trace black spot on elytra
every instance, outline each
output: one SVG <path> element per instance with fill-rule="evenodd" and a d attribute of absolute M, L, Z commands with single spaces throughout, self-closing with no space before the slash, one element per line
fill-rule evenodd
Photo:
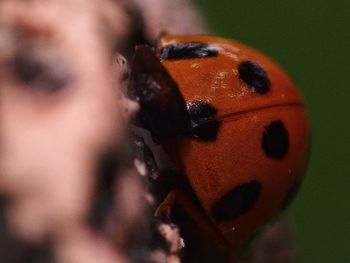
<path fill-rule="evenodd" d="M 266 155 L 271 158 L 276 159 L 281 159 L 287 154 L 289 147 L 289 137 L 288 132 L 284 125 L 282 121 L 278 120 L 279 121 L 274 121 L 269 124 L 265 129 L 263 133 L 262 143 L 262 147 Z"/>
<path fill-rule="evenodd" d="M 246 183 L 240 185 L 234 188 L 230 191 L 213 205 L 212 210 L 212 214 L 216 220 L 220 221 L 231 220 L 235 219 L 240 216 L 244 214 L 253 208 L 260 195 L 262 187 L 258 181 L 254 180 L 253 181 Z"/>
<path fill-rule="evenodd" d="M 184 59 L 201 58 L 217 56 L 218 54 L 218 50 L 214 47 L 206 43 L 196 42 L 191 42 L 187 43 L 179 43 L 165 46 L 161 48 L 160 53 L 160 59 L 163 60 L 180 59 Z"/>
<path fill-rule="evenodd" d="M 191 102 L 187 104 L 187 107 L 189 114 L 191 122 L 191 134 L 193 138 L 204 141 L 213 141 L 216 139 L 220 125 L 220 122 L 216 118 L 217 111 L 214 106 L 212 106 L 209 102 L 203 101 L 197 101 L 195 102 Z"/>
<path fill-rule="evenodd" d="M 239 66 L 238 65 L 239 78 L 247 84 L 251 90 L 257 93 L 261 94 L 265 94 L 269 92 L 271 83 L 269 79 L 266 71 L 257 63 L 253 61 L 248 61 L 241 62 Z"/>
<path fill-rule="evenodd" d="M 285 210 L 291 203 L 294 199 L 300 188 L 301 184 L 302 183 L 298 181 L 292 184 L 292 185 L 285 196 L 280 206 L 280 210 Z"/>

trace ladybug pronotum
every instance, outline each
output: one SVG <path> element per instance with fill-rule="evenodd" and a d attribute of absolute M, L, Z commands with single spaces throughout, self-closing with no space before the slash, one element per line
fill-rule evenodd
<path fill-rule="evenodd" d="M 131 70 L 130 93 L 141 104 L 140 121 L 142 126 L 150 130 L 153 136 L 159 140 L 177 167 L 184 173 L 193 194 L 201 207 L 202 214 L 224 242 L 234 249 L 241 246 L 252 234 L 255 230 L 272 219 L 287 207 L 298 189 L 304 176 L 308 158 L 309 142 L 309 128 L 303 102 L 295 86 L 286 74 L 273 61 L 257 51 L 238 42 L 214 36 L 192 36 L 166 35 L 157 40 L 156 55 L 150 47 L 139 47 L 136 51 Z M 169 205 L 169 200 L 176 203 L 176 194 L 165 203 Z M 186 206 L 187 202 L 178 202 Z"/>

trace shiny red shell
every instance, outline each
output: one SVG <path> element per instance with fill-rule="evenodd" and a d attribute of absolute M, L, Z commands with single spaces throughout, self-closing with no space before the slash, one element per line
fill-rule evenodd
<path fill-rule="evenodd" d="M 210 57 L 175 59 L 164 59 L 162 63 L 179 86 L 181 92 L 187 104 L 202 101 L 208 103 L 217 110 L 216 118 L 220 123 L 216 138 L 210 141 L 204 141 L 182 137 L 175 138 L 171 143 L 170 154 L 184 172 L 205 213 L 216 226 L 230 246 L 236 247 L 242 244 L 262 225 L 268 222 L 281 212 L 296 191 L 304 176 L 309 152 L 309 128 L 303 102 L 294 84 L 278 65 L 260 52 L 238 42 L 213 36 L 177 36 L 167 35 L 159 39 L 158 49 L 181 43 L 205 43 L 217 50 L 218 54 Z M 245 61 L 257 63 L 266 72 L 269 82 L 269 91 L 262 94 L 254 91 L 240 76 L 239 67 Z M 272 157 L 267 154 L 263 145 L 270 127 L 277 123 L 286 132 L 288 148 L 283 156 Z M 231 218 L 215 206 L 224 204 L 223 209 L 231 209 L 225 201 L 218 202 L 232 191 L 234 192 L 231 197 L 235 203 L 231 206 L 242 211 Z M 255 191 L 255 196 L 250 196 L 248 191 Z M 244 202 L 251 202 L 244 208 Z M 252 190 L 245 187 L 250 184 Z M 269 140 L 274 139 L 274 132 Z"/>

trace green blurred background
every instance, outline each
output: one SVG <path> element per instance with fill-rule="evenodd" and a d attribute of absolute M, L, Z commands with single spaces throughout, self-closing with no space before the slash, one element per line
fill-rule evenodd
<path fill-rule="evenodd" d="M 325 262 L 346 263 L 350 262 L 350 116 L 350 0 L 312 0 L 308 1 L 296 0 L 275 1 L 271 0 L 260 1 L 208 0 L 196 0 L 197 4 L 201 9 L 211 31 L 216 34 L 229 37 L 251 45 L 273 57 L 291 75 L 303 94 L 308 108 L 312 129 L 312 154 L 306 180 L 298 196 L 288 214 L 289 220 L 294 228 L 298 252 L 298 263 L 321 263 Z"/>

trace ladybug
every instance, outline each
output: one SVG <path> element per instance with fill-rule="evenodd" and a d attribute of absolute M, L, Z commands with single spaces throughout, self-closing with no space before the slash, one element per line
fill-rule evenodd
<path fill-rule="evenodd" d="M 258 228 L 273 219 L 285 209 L 294 197 L 303 179 L 307 165 L 309 150 L 309 125 L 303 101 L 295 85 L 279 66 L 268 57 L 250 47 L 235 41 L 215 36 L 175 35 L 164 35 L 159 38 L 155 47 L 141 46 L 136 48 L 131 68 L 131 76 L 128 91 L 130 97 L 138 101 L 141 109 L 137 123 L 150 131 L 154 139 L 161 144 L 178 169 L 182 171 L 189 186 L 190 190 L 178 184 L 169 192 L 168 196 L 158 209 L 156 213 L 169 212 L 174 203 L 180 204 L 200 225 L 208 228 L 221 242 L 234 249 L 240 248 Z"/>

